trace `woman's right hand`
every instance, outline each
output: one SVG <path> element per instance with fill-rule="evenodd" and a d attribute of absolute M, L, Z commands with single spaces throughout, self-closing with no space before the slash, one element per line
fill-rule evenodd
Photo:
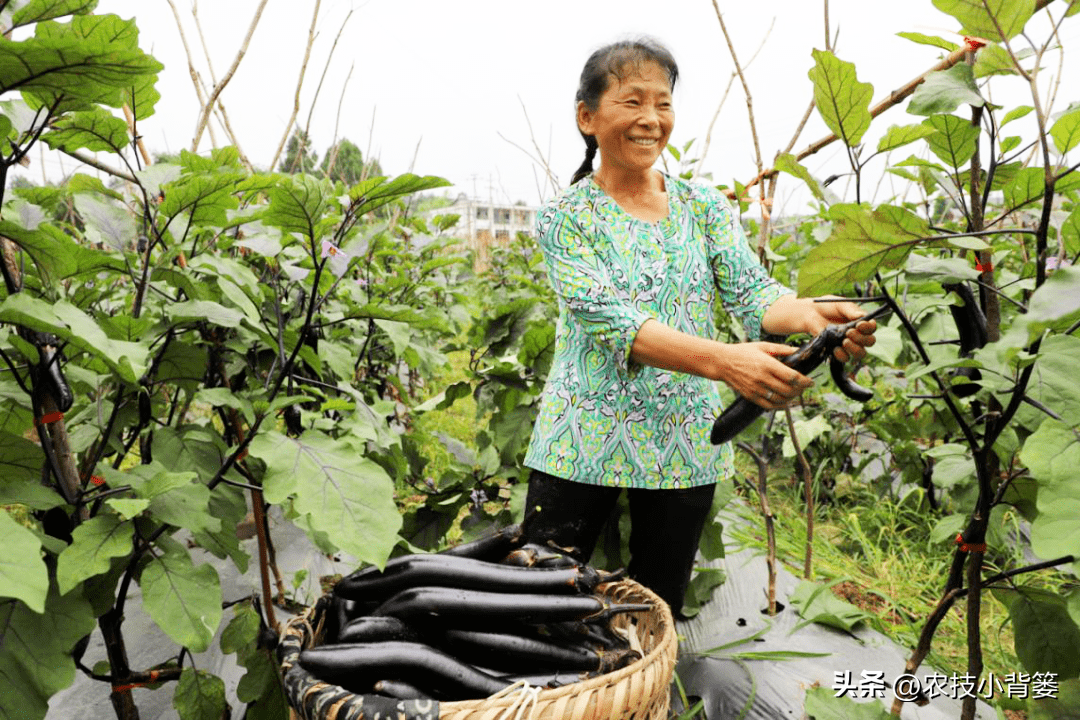
<path fill-rule="evenodd" d="M 725 345 L 720 379 L 741 396 L 763 408 L 773 410 L 786 407 L 814 383 L 812 379 L 783 364 L 779 359 L 797 351 L 797 347 L 771 342 L 748 342 Z"/>

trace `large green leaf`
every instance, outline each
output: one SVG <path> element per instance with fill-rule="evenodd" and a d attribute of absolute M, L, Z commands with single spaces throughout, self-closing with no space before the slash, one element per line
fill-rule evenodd
<path fill-rule="evenodd" d="M 1020 33 L 1035 11 L 1035 0 L 933 0 L 933 6 L 955 18 L 960 22 L 963 33 L 995 41 L 1010 39 Z"/>
<path fill-rule="evenodd" d="M 865 702 L 857 702 L 846 696 L 837 697 L 834 689 L 823 687 L 813 687 L 807 690 L 804 708 L 809 720 L 889 720 L 893 717 L 882 703 L 875 699 Z"/>
<path fill-rule="evenodd" d="M 891 126 L 880 140 L 877 148 L 878 152 L 886 152 L 910 143 L 933 134 L 936 130 L 920 123 L 906 126 Z"/>
<path fill-rule="evenodd" d="M 238 208 L 238 201 L 234 194 L 236 184 L 246 176 L 243 172 L 229 170 L 214 170 L 204 174 L 185 174 L 178 179 L 165 185 L 162 189 L 166 196 L 160 207 L 161 214 L 171 220 L 183 212 L 190 223 L 200 225 L 224 226 L 227 222 L 227 211 Z"/>
<path fill-rule="evenodd" d="M 417 176 L 409 172 L 392 179 L 384 177 L 370 178 L 350 188 L 349 197 L 357 205 L 351 210 L 358 215 L 370 212 L 390 202 L 399 197 L 434 188 L 449 186 L 450 182 L 443 178 L 434 176 Z"/>
<path fill-rule="evenodd" d="M 139 582 L 144 598 L 144 605 L 149 615 L 167 635 L 180 645 L 194 652 L 202 652 L 207 649 L 220 623 L 222 615 L 220 582 L 214 567 L 208 564 L 194 565 L 186 549 L 171 539 L 160 538 L 158 551 L 143 569 Z"/>
<path fill-rule="evenodd" d="M 1027 392 L 1029 396 L 1056 412 L 1069 427 L 1080 427 L 1080 384 L 1076 380 L 1077 369 L 1080 365 L 1080 338 L 1067 335 L 1055 335 L 1045 339 L 1039 350 L 1038 360 L 1033 369 Z"/>
<path fill-rule="evenodd" d="M 38 613 L 44 613 L 49 584 L 48 572 L 41 555 L 41 542 L 30 530 L 17 523 L 4 511 L 0 509 L 0 542 L 5 550 L 0 557 L 0 597 L 14 598 L 22 601 L 32 610 Z"/>
<path fill-rule="evenodd" d="M 923 238 L 931 234 L 926 222 L 909 211 L 899 207 L 884 205 L 874 209 L 852 204 L 838 204 L 830 207 L 829 216 L 833 222 L 832 233 L 826 241 L 811 250 L 799 271 L 798 286 L 800 295 L 810 296 L 839 291 L 852 283 L 870 278 L 880 269 L 893 269 L 901 266 L 913 248 L 923 242 Z"/>
<path fill-rule="evenodd" d="M 48 223 L 32 224 L 32 227 L 24 227 L 18 222 L 5 218 L 0 221 L 0 235 L 8 238 L 30 255 L 42 276 L 43 283 L 48 284 L 68 277 L 78 272 L 78 254 L 81 248 L 57 226 Z M 4 215 L 8 215 L 8 205 Z"/>
<path fill-rule="evenodd" d="M 1080 107 L 1077 107 L 1060 116 L 1051 128 L 1050 133 L 1054 141 L 1055 146 L 1060 154 L 1064 154 L 1068 152 L 1080 143 Z"/>
<path fill-rule="evenodd" d="M 49 303 L 33 297 L 26 291 L 7 296 L 0 304 L 0 323 L 10 323 L 41 331 L 55 334 L 69 345 L 68 355 L 72 355 L 71 348 L 82 350 L 100 360 L 121 378 L 133 385 L 145 371 L 148 357 L 148 348 L 141 344 L 110 339 L 91 317 L 65 300 Z"/>
<path fill-rule="evenodd" d="M 1062 678 L 1076 678 L 1080 673 L 1080 655 L 1075 651 L 1080 645 L 1080 630 L 1069 615 L 1064 598 L 1045 590 L 1028 587 L 1020 587 L 1013 590 L 996 590 L 993 594 L 1007 606 L 1013 625 L 1016 654 L 1026 671 L 1055 673 Z"/>
<path fill-rule="evenodd" d="M 234 617 L 222 632 L 221 647 L 223 652 L 237 654 L 237 663 L 248 670 L 236 686 L 237 698 L 243 703 L 252 703 L 272 693 L 274 687 L 278 685 L 278 672 L 266 651 L 258 647 L 257 639 L 261 628 L 261 622 L 258 614 L 250 604 L 238 605 Z"/>
<path fill-rule="evenodd" d="M 162 492 L 155 493 L 150 503 L 149 509 L 157 519 L 168 524 L 187 529 L 195 533 L 218 533 L 221 529 L 221 521 L 207 512 L 210 500 L 211 492 L 207 486 L 196 481 L 194 473 L 166 473 L 170 478 L 178 480 Z M 154 485 L 159 478 L 149 484 Z"/>
<path fill-rule="evenodd" d="M 934 115 L 923 122 L 937 131 L 926 139 L 932 152 L 945 163 L 953 168 L 958 169 L 970 160 L 976 149 L 979 130 L 968 121 L 953 115 Z"/>
<path fill-rule="evenodd" d="M 1019 170 L 1013 178 L 1005 185 L 1003 192 L 1006 206 L 1010 209 L 1016 209 L 1042 198 L 1045 192 L 1045 170 L 1040 167 L 1028 167 Z"/>
<path fill-rule="evenodd" d="M 40 447 L 27 439 L 8 432 L 0 432 L 0 487 L 14 487 L 20 484 L 40 484 L 41 470 L 44 460 L 44 454 Z M 0 494 L 0 502 L 16 502 L 12 500 L 3 500 Z M 1 395 L 0 400 L 6 400 Z"/>
<path fill-rule="evenodd" d="M 800 616 L 809 622 L 814 622 L 850 632 L 854 627 L 874 616 L 839 598 L 825 585 L 803 579 L 791 594 L 790 601 Z"/>
<path fill-rule="evenodd" d="M 13 13 L 11 29 L 30 24 L 77 14 L 88 14 L 96 8 L 99 0 L 30 0 Z"/>
<path fill-rule="evenodd" d="M 250 453 L 267 463 L 264 488 L 266 501 L 281 504 L 291 497 L 296 510 L 309 516 L 311 525 L 317 530 L 324 532 L 335 545 L 361 560 L 383 567 L 396 541 L 401 519 L 393 498 L 393 483 L 382 467 L 364 457 L 349 443 L 310 431 L 295 439 L 273 432 L 259 434 L 250 444 Z"/>
<path fill-rule="evenodd" d="M 1028 720 L 1080 720 L 1080 680 L 1074 678 L 1062 680 L 1056 683 L 1056 694 L 1052 697 L 1046 695 L 1030 699 L 1027 706 Z M 1080 10 L 1080 4 L 1073 6 Z"/>
<path fill-rule="evenodd" d="M 91 607 L 77 592 L 60 597 L 54 586 L 49 592 L 44 613 L 34 612 L 21 602 L 14 600 L 0 602 L 0 718 L 7 720 L 42 720 L 46 715 L 48 698 L 71 684 L 75 677 L 76 667 L 71 655 L 73 646 L 94 629 L 94 615 Z"/>
<path fill-rule="evenodd" d="M 219 720 L 227 714 L 228 707 L 225 695 L 225 684 L 219 677 L 190 666 L 183 670 L 173 698 L 173 705 L 181 720 Z"/>
<path fill-rule="evenodd" d="M 79 192 L 74 197 L 75 206 L 84 222 L 86 236 L 91 242 L 106 244 L 117 250 L 130 250 L 135 247 L 137 230 L 135 219 L 127 208 L 104 197 Z"/>
<path fill-rule="evenodd" d="M 1075 469 L 1080 466 L 1080 442 L 1069 426 L 1053 419 L 1046 419 L 1026 441 L 1020 453 L 1020 458 L 1032 476 L 1043 486 L 1064 483 L 1073 477 Z"/>
<path fill-rule="evenodd" d="M 906 111 L 912 114 L 928 116 L 943 113 L 951 113 L 963 104 L 981 107 L 985 102 L 981 96 L 975 83 L 972 67 L 962 62 L 945 70 L 933 72 L 926 76 L 924 82 L 917 87 Z"/>
<path fill-rule="evenodd" d="M 898 32 L 898 36 L 920 44 L 928 45 L 940 48 L 951 52 L 957 50 L 960 46 L 956 43 L 937 36 L 929 36 L 921 33 L 909 32 Z"/>
<path fill-rule="evenodd" d="M 119 108 L 125 103 L 133 85 L 145 86 L 164 66 L 139 49 L 137 43 L 137 29 L 133 20 L 125 21 L 114 15 L 75 16 L 70 22 L 62 24 L 51 21 L 37 23 L 35 37 L 15 42 L 0 38 L 0 94 L 19 90 L 39 104 L 55 107 L 58 111 L 83 110 L 97 103 Z"/>
<path fill-rule="evenodd" d="M 1033 293 L 1028 304 L 1028 313 L 1019 316 L 1012 324 L 997 345 L 1001 353 L 1008 355 L 1020 347 L 1024 347 L 1049 328 L 1066 328 L 1080 318 L 1080 269 L 1073 266 L 1064 266 L 1056 270 L 1048 277 L 1046 282 Z"/>
<path fill-rule="evenodd" d="M 130 141 L 126 121 L 113 115 L 100 106 L 87 111 L 71 113 L 59 119 L 47 133 L 43 134 L 42 138 L 52 149 L 59 149 L 69 153 L 82 149 L 98 152 L 122 153 Z"/>
<path fill-rule="evenodd" d="M 284 176 L 270 191 L 269 195 L 270 205 L 262 220 L 267 224 L 311 241 L 320 239 L 324 229 L 323 219 L 330 206 L 327 199 L 330 195 L 329 183 L 307 175 Z"/>
<path fill-rule="evenodd" d="M 57 566 L 57 582 L 60 592 L 65 594 L 81 582 L 91 577 L 109 572 L 112 558 L 125 556 L 133 552 L 134 524 L 122 520 L 116 515 L 102 513 L 84 522 L 74 529 L 72 543 L 60 553 Z"/>
<path fill-rule="evenodd" d="M 857 145 L 871 122 L 869 107 L 872 99 L 873 85 L 857 81 L 855 66 L 837 58 L 831 52 L 814 49 L 812 53 L 816 65 L 807 73 L 814 85 L 814 95 L 816 107 L 829 129 L 849 146 Z"/>

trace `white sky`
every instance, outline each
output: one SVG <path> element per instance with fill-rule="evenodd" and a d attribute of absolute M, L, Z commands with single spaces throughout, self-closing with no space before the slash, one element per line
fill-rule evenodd
<path fill-rule="evenodd" d="M 457 186 L 451 190 L 506 201 L 539 202 L 543 171 L 508 140 L 534 151 L 523 105 L 537 141 L 563 186 L 582 159 L 583 145 L 573 120 L 573 98 L 582 64 L 595 47 L 627 35 L 648 34 L 667 44 L 680 64 L 673 143 L 680 146 L 694 137 L 700 147 L 733 68 L 711 0 L 549 0 L 543 3 L 490 0 L 322 0 L 314 45 L 301 94 L 299 124 L 304 125 L 336 35 L 350 12 L 315 106 L 310 135 L 320 158 L 333 140 L 343 88 L 338 135 L 369 148 L 390 175 L 408 171 L 416 153 L 415 173 L 446 176 Z M 746 63 L 769 32 L 765 47 L 747 71 L 765 163 L 786 146 L 810 99 L 811 49 L 824 47 L 823 1 L 815 0 L 719 1 L 741 62 Z M 288 124 L 315 0 L 269 0 L 244 59 L 221 96 L 244 151 L 256 166 L 268 167 Z M 903 30 L 939 35 L 959 28 L 953 19 L 935 9 L 930 1 L 830 0 L 831 30 L 839 29 L 838 56 L 856 64 L 860 81 L 873 83 L 875 102 L 933 65 L 942 52 L 895 36 Z M 166 0 L 100 0 L 97 12 L 137 18 L 141 45 L 166 66 L 157 86 L 163 98 L 140 130 L 151 151 L 190 147 L 199 107 L 173 15 Z M 744 95 L 737 79 L 716 124 L 705 168 L 717 182 L 748 181 L 756 173 Z M 258 4 L 257 0 L 207 0 L 196 6 L 219 80 L 232 63 Z M 208 85 L 210 75 L 192 18 L 192 0 L 175 0 L 197 68 Z M 1080 99 L 1080 64 L 1066 54 L 1065 73 L 1055 109 Z M 805 162 L 820 177 L 848 169 L 840 147 L 836 144 Z M 890 125 L 920 121 L 897 106 L 876 121 L 865 139 L 872 143 Z M 994 93 L 1012 92 L 1008 105 L 1030 102 L 1019 80 L 995 80 Z M 62 169 L 55 155 L 34 153 L 30 177 Z M 1080 45 L 1079 15 L 1063 24 L 1063 45 L 1074 52 Z M 796 145 L 796 151 L 828 132 L 816 113 Z M 1059 71 L 1056 54 L 1046 65 L 1046 82 Z M 781 183 L 791 192 L 801 183 L 789 177 Z M 62 171 L 72 172 L 75 162 L 64 158 Z M 1059 15 L 1065 3 L 1055 1 L 1050 7 Z M 205 134 L 199 151 L 211 148 Z"/>

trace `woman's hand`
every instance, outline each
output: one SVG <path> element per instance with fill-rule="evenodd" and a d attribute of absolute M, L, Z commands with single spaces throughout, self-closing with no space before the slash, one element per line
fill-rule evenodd
<path fill-rule="evenodd" d="M 874 334 L 876 330 L 876 321 L 871 320 L 858 323 L 855 328 L 849 330 L 842 345 L 834 350 L 834 356 L 842 362 L 847 362 L 852 359 L 860 360 L 866 356 L 866 348 L 873 345 L 876 341 Z M 853 302 L 846 301 L 842 302 L 812 302 L 811 306 L 820 316 L 825 321 L 815 333 L 829 324 L 839 324 L 846 323 L 864 316 L 866 312 Z"/>
<path fill-rule="evenodd" d="M 762 320 L 762 327 L 766 332 L 778 334 L 789 334 L 801 332 L 817 335 L 828 325 L 846 323 L 867 315 L 866 311 L 851 301 L 825 302 L 815 302 L 812 298 L 798 299 L 791 295 L 786 295 L 779 298 L 766 312 Z M 848 332 L 842 346 L 838 347 L 833 353 L 839 361 L 860 360 L 866 356 L 866 348 L 875 344 L 876 321 L 870 320 L 859 324 Z M 825 296 L 823 299 L 836 296 Z"/>
<path fill-rule="evenodd" d="M 720 378 L 738 394 L 765 409 L 774 410 L 786 407 L 814 383 L 812 379 L 785 365 L 778 359 L 794 352 L 796 347 L 768 342 L 749 342 L 723 345 L 723 372 Z"/>

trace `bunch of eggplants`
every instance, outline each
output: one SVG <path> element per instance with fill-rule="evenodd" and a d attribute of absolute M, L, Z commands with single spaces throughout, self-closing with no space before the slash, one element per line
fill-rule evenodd
<path fill-rule="evenodd" d="M 450 701 L 487 697 L 523 679 L 533 686 L 556 687 L 623 668 L 642 656 L 609 621 L 619 613 L 648 611 L 651 604 L 615 603 L 597 591 L 599 585 L 621 578 L 621 573 L 605 573 L 555 550 L 525 543 L 520 525 L 511 526 L 494 534 L 440 553 L 407 555 L 390 560 L 383 570 L 367 566 L 345 577 L 335 585 L 321 645 L 302 651 L 298 663 L 318 679 L 360 694 L 376 693 L 402 699 L 431 698 Z"/>

